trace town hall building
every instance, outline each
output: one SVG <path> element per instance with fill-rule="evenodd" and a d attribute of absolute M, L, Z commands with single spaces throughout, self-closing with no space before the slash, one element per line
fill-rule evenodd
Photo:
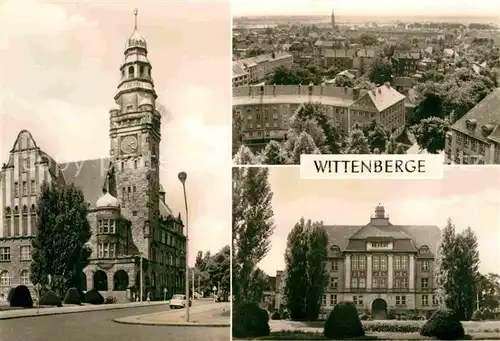
<path fill-rule="evenodd" d="M 92 250 L 89 264 L 82 275 L 82 286 L 84 290 L 97 289 L 106 297 L 111 295 L 121 301 L 137 300 L 140 290 L 140 283 L 143 282 L 143 296 L 149 294 L 153 299 L 183 292 L 184 288 L 186 253 L 186 237 L 183 231 L 184 226 L 179 214 L 175 216 L 166 203 L 165 192 L 160 184 L 159 173 L 159 160 L 161 132 L 161 116 L 154 103 L 157 98 L 152 77 L 146 40 L 137 32 L 137 17 L 134 30 L 125 47 L 125 59 L 119 70 L 121 75 L 115 97 L 116 107 L 109 111 L 110 158 L 59 163 L 38 146 L 34 137 L 26 130 L 21 131 L 13 145 L 7 162 L 2 166 L 0 177 L 0 300 L 6 300 L 10 288 L 25 284 L 32 290 L 34 283 L 30 282 L 31 242 L 36 235 L 37 197 L 44 182 L 54 182 L 63 186 L 73 184 L 81 189 L 89 207 L 88 219 L 91 227 L 92 235 L 88 244 Z"/>

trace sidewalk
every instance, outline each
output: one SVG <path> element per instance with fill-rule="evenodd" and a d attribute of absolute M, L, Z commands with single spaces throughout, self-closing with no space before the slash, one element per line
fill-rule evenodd
<path fill-rule="evenodd" d="M 20 309 L 0 311 L 0 320 L 18 318 L 41 316 L 76 313 L 90 311 L 113 310 L 138 307 L 156 306 L 163 305 L 168 306 L 169 301 L 153 301 L 151 302 L 136 302 L 117 304 L 87 305 L 75 305 L 59 307 L 42 308 L 38 309 L 36 307 L 27 309 Z"/>
<path fill-rule="evenodd" d="M 185 322 L 185 309 L 176 309 L 163 312 L 119 318 L 113 320 L 118 323 L 129 324 L 151 325 L 156 326 L 187 326 L 210 327 L 230 327 L 230 303 L 213 303 L 196 306 L 196 305 L 190 308 L 190 322 Z"/>

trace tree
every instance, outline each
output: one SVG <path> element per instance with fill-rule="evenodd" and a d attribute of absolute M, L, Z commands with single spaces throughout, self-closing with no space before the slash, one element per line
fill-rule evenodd
<path fill-rule="evenodd" d="M 228 292 L 230 291 L 230 246 L 226 244 L 220 251 L 213 255 L 209 261 L 206 266 L 206 271 L 208 275 L 208 281 L 209 288 L 213 288 L 214 285 L 220 290 Z"/>
<path fill-rule="evenodd" d="M 286 300 L 288 309 L 293 320 L 316 320 L 319 315 L 322 296 L 328 279 L 326 270 L 327 250 L 328 238 L 323 226 L 323 222 L 311 222 L 311 220 L 306 221 L 302 217 L 289 234 L 287 240 L 287 247 L 285 255 L 286 268 L 285 291 Z"/>
<path fill-rule="evenodd" d="M 306 240 L 308 244 L 306 256 L 307 264 L 307 271 L 308 285 L 306 301 L 306 316 L 308 320 L 316 320 L 319 316 L 323 293 L 329 278 L 328 273 L 326 270 L 326 265 L 328 254 L 327 250 L 328 242 L 328 238 L 322 222 L 315 222 L 311 224 L 308 222 L 307 236 Z"/>
<path fill-rule="evenodd" d="M 306 319 L 306 297 L 305 293 L 307 292 L 308 280 L 306 275 L 307 271 L 307 265 L 306 252 L 307 243 L 304 237 L 306 226 L 303 217 L 294 227 L 288 235 L 287 240 L 287 246 L 285 254 L 285 260 L 286 266 L 285 271 L 287 275 L 285 279 L 284 294 L 286 298 L 287 306 L 290 316 L 292 320 L 302 320 Z"/>
<path fill-rule="evenodd" d="M 385 148 L 387 154 L 397 154 L 397 150 L 398 144 L 396 140 L 394 135 L 391 135 L 389 139 Z"/>
<path fill-rule="evenodd" d="M 387 82 L 391 82 L 392 78 L 392 64 L 388 59 L 384 58 L 375 58 L 372 64 L 368 73 L 368 78 L 369 76 L 370 81 L 378 85 L 383 84 Z"/>
<path fill-rule="evenodd" d="M 464 320 L 469 320 L 472 316 L 477 295 L 477 282 L 480 277 L 479 270 L 479 254 L 477 237 L 470 227 L 469 227 L 457 236 L 457 247 L 459 248 L 460 262 L 457 268 L 457 273 L 456 280 L 459 281 L 460 287 L 460 304 L 458 308 L 459 317 Z"/>
<path fill-rule="evenodd" d="M 372 90 L 376 89 L 376 84 L 375 84 L 371 82 L 367 79 L 361 78 L 357 78 L 354 83 L 354 87 L 357 89 L 366 90 Z"/>
<path fill-rule="evenodd" d="M 288 145 L 291 150 L 290 153 L 290 157 L 289 162 L 292 164 L 300 164 L 300 156 L 304 154 L 321 154 L 321 152 L 315 143 L 313 138 L 307 132 L 303 131 L 298 136 L 292 135 L 288 142 Z"/>
<path fill-rule="evenodd" d="M 248 302 L 261 302 L 264 297 L 264 292 L 270 290 L 269 276 L 263 272 L 260 268 L 255 268 L 250 275 L 249 283 L 247 291 L 245 295 Z"/>
<path fill-rule="evenodd" d="M 241 115 L 233 111 L 232 120 L 232 153 L 233 157 L 237 152 L 242 144 L 242 127 L 243 121 Z"/>
<path fill-rule="evenodd" d="M 364 135 L 362 130 L 355 128 L 351 132 L 347 140 L 345 154 L 370 154 L 370 146 L 368 140 Z"/>
<path fill-rule="evenodd" d="M 260 164 L 267 165 L 280 165 L 288 163 L 288 154 L 285 148 L 278 142 L 272 139 L 261 152 L 258 156 L 260 160 Z"/>
<path fill-rule="evenodd" d="M 412 118 L 412 124 L 418 124 L 423 119 L 433 117 L 444 118 L 445 114 L 444 105 L 445 89 L 442 84 L 431 82 L 426 82 L 426 83 L 417 85 L 416 90 L 416 101 L 415 114 Z"/>
<path fill-rule="evenodd" d="M 429 71 L 425 71 L 422 75 L 421 81 L 425 83 L 426 82 L 430 81 L 431 82 L 442 82 L 444 79 L 444 75 L 441 73 L 435 70 L 427 70 Z"/>
<path fill-rule="evenodd" d="M 426 119 L 421 120 L 420 123 L 412 127 L 413 132 L 420 148 L 427 150 L 430 154 L 437 154 L 445 148 L 446 136 L 448 128 L 448 124 L 445 120 L 435 117 L 431 117 Z"/>
<path fill-rule="evenodd" d="M 43 183 L 37 205 L 37 235 L 32 242 L 33 250 L 30 277 L 32 283 L 51 286 L 49 287 L 62 298 L 71 286 L 82 290 L 81 275 L 91 254 L 91 250 L 86 244 L 91 236 L 90 226 L 87 219 L 88 207 L 81 190 L 73 185 L 61 186 L 55 183 Z M 49 285 L 48 279 L 50 274 L 51 280 Z"/>
<path fill-rule="evenodd" d="M 306 68 L 304 68 L 294 64 L 294 65 L 289 67 L 285 66 L 281 66 L 275 69 L 273 73 L 269 74 L 266 81 L 267 84 L 286 85 L 308 85 L 312 83 L 315 84 L 319 84 L 321 80 L 321 74 L 314 74 Z"/>
<path fill-rule="evenodd" d="M 257 46 L 252 46 L 252 47 L 248 49 L 246 54 L 248 58 L 249 57 L 254 57 L 265 53 L 265 52 L 261 47 Z"/>
<path fill-rule="evenodd" d="M 270 238 L 274 230 L 273 211 L 271 203 L 273 194 L 268 179 L 268 168 L 233 168 L 232 192 L 232 283 L 236 306 L 243 302 L 248 302 L 250 298 L 245 295 L 250 291 L 251 281 L 251 275 L 257 265 L 266 255 L 270 248 Z"/>
<path fill-rule="evenodd" d="M 438 251 L 438 256 L 436 260 L 435 274 L 437 289 L 438 301 L 442 303 L 446 308 L 454 310 L 460 320 L 466 320 L 471 319 L 477 292 L 477 282 L 481 279 L 478 271 L 479 261 L 479 256 L 477 239 L 470 226 L 460 234 L 456 234 L 455 228 L 450 219 L 443 231 L 441 242 Z"/>
<path fill-rule="evenodd" d="M 258 159 L 249 148 L 244 145 L 241 145 L 236 154 L 234 155 L 233 160 L 233 164 L 238 165 L 254 165 L 258 164 Z"/>
<path fill-rule="evenodd" d="M 338 75 L 336 76 L 334 81 L 334 85 L 340 87 L 345 87 L 352 88 L 354 87 L 354 83 L 353 80 L 345 75 L 341 74 L 343 75 Z"/>
<path fill-rule="evenodd" d="M 345 139 L 337 125 L 334 122 L 327 114 L 324 106 L 318 102 L 307 102 L 302 105 L 299 108 L 292 119 L 292 126 L 296 124 L 295 120 L 304 122 L 310 119 L 314 120 L 321 129 L 326 140 L 326 141 L 319 135 L 315 135 L 312 128 L 307 131 L 313 138 L 317 147 L 319 148 L 322 153 L 329 154 L 341 154 L 341 147 L 343 144 Z M 294 127 L 297 133 L 302 130 L 297 129 L 298 125 Z"/>
<path fill-rule="evenodd" d="M 386 146 L 390 137 L 390 133 L 380 124 L 376 120 L 372 120 L 369 124 L 362 125 L 362 130 L 364 135 L 367 139 L 369 144 L 372 151 L 377 147 L 382 153 L 386 150 Z"/>

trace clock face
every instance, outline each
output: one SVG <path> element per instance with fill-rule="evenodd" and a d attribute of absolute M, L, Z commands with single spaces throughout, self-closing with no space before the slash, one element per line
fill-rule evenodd
<path fill-rule="evenodd" d="M 127 154 L 134 153 L 137 151 L 138 145 L 137 138 L 134 136 L 127 136 L 122 139 L 121 144 L 121 149 L 123 153 Z"/>

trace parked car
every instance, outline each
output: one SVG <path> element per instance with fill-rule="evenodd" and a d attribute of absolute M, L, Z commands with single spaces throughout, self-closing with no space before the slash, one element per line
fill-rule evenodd
<path fill-rule="evenodd" d="M 177 294 L 173 295 L 170 301 L 169 305 L 171 309 L 176 308 L 185 308 L 187 303 L 186 296 L 181 294 Z M 192 304 L 192 300 L 190 299 L 189 299 L 189 305 L 191 308 Z"/>

